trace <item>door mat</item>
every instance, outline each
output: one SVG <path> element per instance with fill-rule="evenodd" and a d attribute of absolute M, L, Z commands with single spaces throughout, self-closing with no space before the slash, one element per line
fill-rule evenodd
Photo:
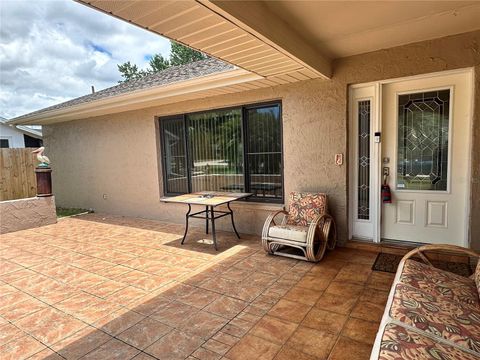
<path fill-rule="evenodd" d="M 372 267 L 372 270 L 392 273 L 396 273 L 399 264 L 403 256 L 399 255 L 392 254 L 386 253 L 379 253 Z M 465 263 L 452 262 L 442 261 L 431 261 L 434 266 L 440 269 L 448 271 L 457 274 L 461 276 L 467 277 L 473 274 L 473 269 L 469 264 Z M 423 263 L 421 259 L 413 257 L 412 259 Z"/>

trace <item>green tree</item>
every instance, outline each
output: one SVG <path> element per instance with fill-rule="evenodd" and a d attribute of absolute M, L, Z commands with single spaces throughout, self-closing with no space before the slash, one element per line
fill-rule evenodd
<path fill-rule="evenodd" d="M 169 59 L 164 58 L 161 54 L 155 54 L 150 60 L 148 69 L 139 69 L 136 64 L 131 64 L 130 61 L 117 66 L 120 73 L 123 79 L 119 81 L 119 83 L 131 80 L 137 80 L 149 74 L 161 71 L 173 66 L 183 65 L 192 62 L 208 58 L 208 56 L 200 52 L 170 40 L 171 48 Z"/>
<path fill-rule="evenodd" d="M 202 60 L 208 57 L 202 53 L 197 51 L 178 43 L 171 41 L 171 47 L 170 62 L 171 66 L 176 66 L 183 65 L 188 63 L 197 61 Z"/>
<path fill-rule="evenodd" d="M 161 54 L 156 54 L 150 59 L 149 63 L 150 67 L 150 72 L 156 72 L 164 70 L 167 68 L 171 66 L 169 60 L 164 58 Z"/>

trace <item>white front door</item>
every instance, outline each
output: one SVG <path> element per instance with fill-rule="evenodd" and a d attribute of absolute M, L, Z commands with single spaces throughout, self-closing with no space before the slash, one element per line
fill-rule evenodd
<path fill-rule="evenodd" d="M 470 117 L 472 98 L 471 72 L 461 73 L 387 83 L 381 86 L 382 98 L 382 110 L 381 114 L 382 130 L 381 153 L 382 171 L 390 171 L 386 181 L 390 187 L 392 196 L 392 204 L 385 203 L 381 204 L 381 238 L 424 243 L 443 243 L 461 245 L 466 245 L 467 231 L 469 172 Z"/>

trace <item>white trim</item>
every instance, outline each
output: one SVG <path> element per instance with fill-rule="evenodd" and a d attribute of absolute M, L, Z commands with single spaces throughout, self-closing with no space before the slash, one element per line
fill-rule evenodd
<path fill-rule="evenodd" d="M 358 84 L 353 84 L 349 86 L 348 108 L 350 113 L 349 118 L 349 132 L 348 136 L 350 151 L 350 162 L 348 178 L 349 184 L 349 208 L 353 209 L 353 199 L 354 189 L 352 189 L 354 183 L 355 169 L 352 173 L 352 167 L 355 163 L 355 158 L 352 154 L 352 145 L 356 143 L 352 141 L 352 127 L 351 123 L 353 98 L 352 90 L 375 86 L 375 92 L 374 99 L 376 106 L 375 116 L 372 116 L 373 133 L 380 132 L 383 139 L 382 126 L 382 106 L 383 102 L 382 95 L 383 91 L 382 86 L 388 84 L 411 80 L 430 79 L 436 77 L 440 77 L 458 74 L 467 74 L 470 82 L 470 95 L 471 99 L 468 120 L 470 133 L 468 138 L 469 146 L 467 157 L 467 177 L 465 201 L 464 236 L 463 243 L 465 247 L 469 247 L 470 229 L 469 225 L 470 221 L 471 205 L 470 200 L 471 188 L 472 162 L 472 149 L 473 143 L 471 138 L 472 134 L 475 87 L 474 84 L 474 67 L 464 68 L 390 79 Z M 381 224 L 382 202 L 380 188 L 382 181 L 382 143 L 373 143 L 373 152 L 371 169 L 373 180 L 373 188 L 370 194 L 376 194 L 374 203 L 371 213 L 371 219 L 373 222 L 373 242 L 377 243 L 381 243 Z M 451 88 L 451 95 L 452 103 L 450 107 L 449 132 L 449 145 L 453 145 L 453 108 L 454 88 L 452 86 L 444 88 Z M 355 211 L 351 210 L 348 219 L 348 238 L 358 237 L 353 232 L 353 224 Z M 450 169 L 452 161 L 451 154 L 453 148 L 449 146 L 448 171 L 448 189 L 450 192 L 451 182 L 450 176 L 451 172 Z M 376 187 L 379 191 L 373 191 Z M 375 162 L 377 165 L 375 169 Z"/>
<path fill-rule="evenodd" d="M 81 119 L 96 116 L 143 108 L 150 103 L 168 99 L 170 103 L 174 102 L 172 98 L 179 96 L 187 96 L 204 91 L 248 82 L 263 79 L 263 77 L 245 70 L 239 68 L 232 70 L 179 82 L 136 91 L 104 98 L 98 100 L 43 112 L 41 113 L 28 115 L 18 120 L 9 121 L 8 124 L 29 124 L 42 125 L 42 124 Z M 186 100 L 182 97 L 181 100 Z"/>

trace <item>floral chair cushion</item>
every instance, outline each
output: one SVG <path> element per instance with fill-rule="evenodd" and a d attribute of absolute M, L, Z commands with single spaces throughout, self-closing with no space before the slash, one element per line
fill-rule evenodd
<path fill-rule="evenodd" d="M 411 287 L 399 283 L 396 287 L 395 292 L 390 310 L 390 317 L 395 320 L 413 327 L 437 337 L 441 337 L 446 340 L 459 346 L 477 353 L 480 355 L 480 310 L 476 311 L 470 307 L 464 306 L 449 299 L 442 297 L 435 297 Z"/>
<path fill-rule="evenodd" d="M 378 360 L 395 360 L 402 359 L 407 360 L 430 359 L 440 359 L 473 360 L 478 358 L 477 356 L 469 353 L 458 348 L 432 340 L 432 339 L 414 331 L 405 328 L 399 325 L 390 323 L 386 325 L 382 338 L 380 346 L 380 350 Z"/>
<path fill-rule="evenodd" d="M 328 211 L 327 202 L 327 195 L 323 193 L 308 193 L 292 192 L 289 197 L 290 201 L 289 210 L 289 214 L 287 220 L 288 225 L 308 226 L 314 219 Z"/>
<path fill-rule="evenodd" d="M 412 260 L 406 260 L 400 279 L 400 283 L 413 287 L 436 297 L 442 297 L 474 308 L 475 309 L 480 309 L 479 297 L 477 291 L 474 281 L 449 272 L 437 269 L 425 264 Z"/>

